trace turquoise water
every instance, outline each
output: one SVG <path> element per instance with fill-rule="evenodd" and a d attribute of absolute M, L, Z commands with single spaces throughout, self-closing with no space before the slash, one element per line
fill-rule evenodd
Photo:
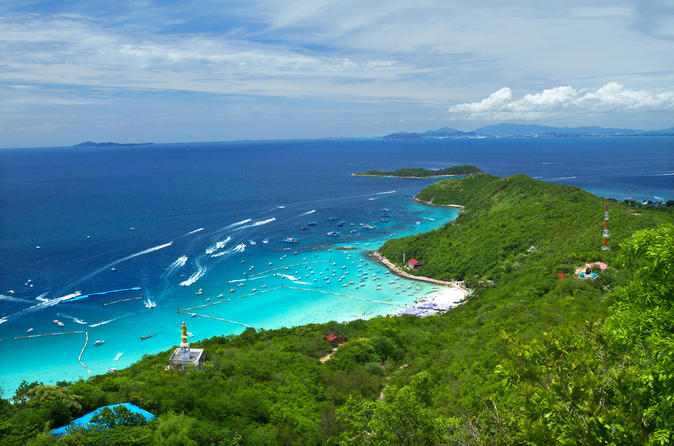
<path fill-rule="evenodd" d="M 245 142 L 208 144 L 171 144 L 142 147 L 21 149 L 0 151 L 0 352 L 13 360 L 0 362 L 0 387 L 8 398 L 22 380 L 50 383 L 89 376 L 78 360 L 88 331 L 90 341 L 81 359 L 95 375 L 127 366 L 147 354 L 168 349 L 180 343 L 180 324 L 185 320 L 194 340 L 240 332 L 247 326 L 267 329 L 313 322 L 351 319 L 392 313 L 435 290 L 433 286 L 394 278 L 364 255 L 388 238 L 431 230 L 456 217 L 456 209 L 427 207 L 411 201 L 411 197 L 434 180 L 352 177 L 350 173 L 371 169 L 392 170 L 403 167 L 441 168 L 469 162 L 496 176 L 523 173 L 548 181 L 577 186 L 612 198 L 627 198 L 630 187 L 633 199 L 674 199 L 673 138 L 593 138 L 409 141 L 358 140 Z M 390 221 L 381 222 L 382 209 L 390 209 Z M 63 332 L 78 333 L 24 338 L 20 337 Z M 283 243 L 289 236 L 301 239 L 298 244 Z M 340 237 L 326 236 L 328 231 L 341 231 Z M 356 250 L 336 250 L 341 245 L 353 246 Z"/>

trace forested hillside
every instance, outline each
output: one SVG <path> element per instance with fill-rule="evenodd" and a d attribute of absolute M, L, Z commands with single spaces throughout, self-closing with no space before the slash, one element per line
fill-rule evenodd
<path fill-rule="evenodd" d="M 544 281 L 559 272 L 570 273 L 581 258 L 610 262 L 619 251 L 618 244 L 638 229 L 653 226 L 659 222 L 672 221 L 672 212 L 638 212 L 614 200 L 610 201 L 610 223 L 612 251 L 600 252 L 604 219 L 604 205 L 606 200 L 574 187 L 541 182 L 523 175 L 500 178 L 489 175 L 480 175 L 468 178 L 442 180 L 422 190 L 416 198 L 436 205 L 457 204 L 466 207 L 456 222 L 432 232 L 388 241 L 379 251 L 395 263 L 402 264 L 403 255 L 421 260 L 425 267 L 418 274 L 446 280 L 455 279 L 466 280 L 474 284 L 481 280 L 492 280 L 521 267 L 524 262 L 532 263 L 533 258 L 537 266 L 543 267 L 539 275 L 529 278 L 535 282 Z M 527 251 L 531 246 L 535 246 L 536 255 L 528 256 Z"/>
<path fill-rule="evenodd" d="M 472 165 L 459 165 L 446 168 L 432 170 L 421 168 L 404 168 L 393 171 L 387 171 L 369 170 L 362 173 L 356 173 L 355 176 L 387 176 L 417 178 L 448 176 L 454 176 L 473 175 L 483 173 L 480 169 Z"/>
<path fill-rule="evenodd" d="M 665 444 L 674 441 L 674 353 L 672 299 L 674 288 L 674 228 L 669 210 L 632 209 L 617 203 L 611 203 L 612 251 L 600 251 L 604 200 L 575 188 L 539 182 L 523 176 L 504 178 L 480 175 L 463 179 L 441 181 L 419 193 L 419 198 L 437 204 L 452 203 L 466 206 L 456 222 L 430 233 L 387 242 L 381 251 L 392 260 L 402 264 L 402 253 L 421 259 L 424 265 L 418 273 L 439 278 L 467 278 L 474 292 L 464 304 L 444 314 L 422 318 L 408 316 L 312 325 L 269 331 L 249 329 L 240 336 L 216 337 L 193 345 L 207 350 L 204 370 L 181 373 L 165 370 L 169 352 L 151 355 L 127 369 L 83 381 L 48 386 L 27 382 L 10 400 L 0 400 L 0 444 L 178 444 L 182 445 L 287 444 L 467 444 Z M 102 405 L 129 401 L 157 415 L 156 421 L 141 425 L 123 420 L 87 430 L 79 429 L 59 440 L 43 432 Z M 610 265 L 596 280 L 560 279 L 556 273 L 570 274 L 577 267 L 599 259 Z M 327 362 L 317 359 L 332 351 L 324 336 L 332 332 L 348 339 Z"/>

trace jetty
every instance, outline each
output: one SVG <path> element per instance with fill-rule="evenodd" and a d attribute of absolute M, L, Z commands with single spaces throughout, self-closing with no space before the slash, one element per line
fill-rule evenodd
<path fill-rule="evenodd" d="M 104 303 L 101 305 L 106 306 L 107 306 L 119 303 L 130 301 L 138 300 L 143 299 L 143 296 L 142 296 L 137 297 L 124 299 L 121 299 L 109 302 Z"/>

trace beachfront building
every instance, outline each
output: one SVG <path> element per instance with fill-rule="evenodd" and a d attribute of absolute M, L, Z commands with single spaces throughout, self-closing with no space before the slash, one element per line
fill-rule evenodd
<path fill-rule="evenodd" d="M 204 349 L 191 349 L 188 341 L 187 340 L 187 331 L 185 323 L 184 321 L 181 326 L 182 336 L 180 346 L 175 349 L 169 360 L 169 368 L 177 370 L 183 370 L 186 365 L 194 365 L 197 369 L 201 369 L 204 361 Z"/>
<path fill-rule="evenodd" d="M 416 271 L 417 270 L 422 266 L 421 262 L 415 259 L 410 259 L 407 263 L 407 267 Z"/>
<path fill-rule="evenodd" d="M 333 345 L 333 347 L 337 347 L 347 341 L 346 337 L 345 337 L 331 333 L 325 337 L 326 341 Z"/>

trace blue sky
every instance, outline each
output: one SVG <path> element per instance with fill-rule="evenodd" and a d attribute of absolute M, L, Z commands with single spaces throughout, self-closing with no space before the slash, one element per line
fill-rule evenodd
<path fill-rule="evenodd" d="M 210 141 L 244 139 L 374 136 L 401 130 L 417 131 L 447 126 L 464 130 L 500 122 L 519 122 L 555 125 L 594 125 L 650 129 L 674 127 L 674 0 L 612 1 L 404 1 L 258 0 L 236 1 L 60 1 L 0 0 L 0 147 L 67 145 L 84 141 Z"/>

